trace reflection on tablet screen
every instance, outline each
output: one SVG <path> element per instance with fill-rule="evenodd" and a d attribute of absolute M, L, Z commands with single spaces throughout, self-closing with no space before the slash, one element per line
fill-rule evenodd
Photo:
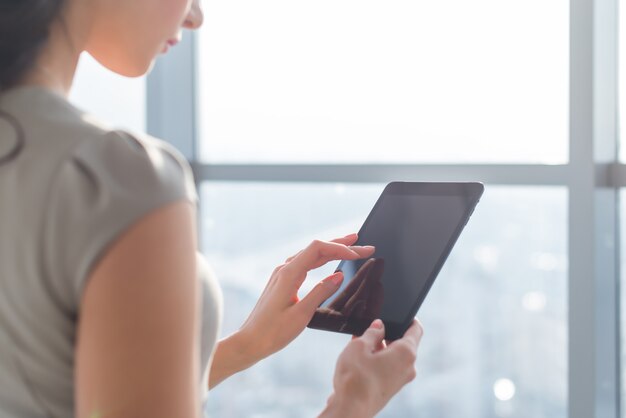
<path fill-rule="evenodd" d="M 382 283 L 385 262 L 382 258 L 370 258 L 365 261 L 360 261 L 357 271 L 350 274 L 351 280 L 344 280 L 342 288 L 335 298 L 331 298 L 332 302 L 328 301 L 316 310 L 319 321 L 327 326 L 343 331 L 347 329 L 349 318 L 368 321 L 378 318 L 381 314 L 384 298 L 384 289 Z"/>

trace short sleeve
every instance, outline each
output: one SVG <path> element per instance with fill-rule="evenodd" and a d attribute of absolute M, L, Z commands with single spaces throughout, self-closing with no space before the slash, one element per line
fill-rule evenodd
<path fill-rule="evenodd" d="M 150 137 L 137 137 L 121 131 L 113 131 L 83 143 L 74 149 L 66 160 L 62 162 L 53 179 L 45 215 L 43 244 L 44 264 L 53 286 L 65 305 L 78 310 L 85 283 L 92 269 L 108 248 L 122 233 L 147 214 L 161 207 L 180 200 L 188 200 L 195 204 L 197 197 L 191 169 L 181 154 L 167 143 Z"/>

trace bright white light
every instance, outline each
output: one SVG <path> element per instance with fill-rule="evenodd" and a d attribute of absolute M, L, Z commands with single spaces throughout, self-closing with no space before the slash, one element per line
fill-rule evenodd
<path fill-rule="evenodd" d="M 516 388 L 514 383 L 509 379 L 504 378 L 496 380 L 493 387 L 495 397 L 501 401 L 508 401 L 512 399 L 515 395 Z"/>
<path fill-rule="evenodd" d="M 538 312 L 543 311 L 547 303 L 547 299 L 545 293 L 537 291 L 533 291 L 525 293 L 522 299 L 522 303 L 523 307 L 529 311 L 534 312 Z"/>

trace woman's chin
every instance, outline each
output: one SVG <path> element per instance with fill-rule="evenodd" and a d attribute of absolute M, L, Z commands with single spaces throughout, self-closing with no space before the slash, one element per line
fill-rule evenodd
<path fill-rule="evenodd" d="M 112 71 L 122 76 L 132 78 L 140 77 L 145 75 L 152 69 L 155 59 L 139 64 L 131 66 L 107 68 Z"/>
<path fill-rule="evenodd" d="M 115 73 L 122 76 L 132 78 L 140 77 L 146 75 L 153 67 L 156 57 L 148 58 L 140 60 L 124 61 L 124 62 L 100 59 L 96 56 L 94 57 L 102 66 Z"/>

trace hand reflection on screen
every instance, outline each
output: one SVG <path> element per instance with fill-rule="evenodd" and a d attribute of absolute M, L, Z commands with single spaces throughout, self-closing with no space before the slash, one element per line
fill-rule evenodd
<path fill-rule="evenodd" d="M 315 323 L 342 330 L 346 327 L 349 319 L 365 320 L 370 321 L 379 317 L 383 304 L 384 292 L 381 280 L 384 270 L 384 260 L 380 258 L 370 258 L 364 263 L 341 293 L 326 307 L 321 307 L 316 310 L 315 317 Z"/>

